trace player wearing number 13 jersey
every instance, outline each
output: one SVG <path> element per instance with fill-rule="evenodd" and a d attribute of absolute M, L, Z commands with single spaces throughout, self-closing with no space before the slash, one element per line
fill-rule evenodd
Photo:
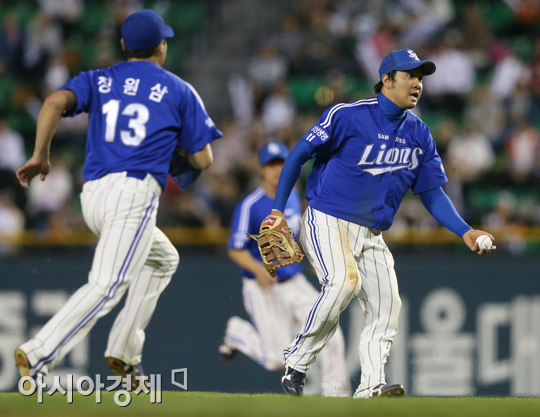
<path fill-rule="evenodd" d="M 89 113 L 89 124 L 83 177 L 86 181 L 81 197 L 84 218 L 88 226 L 99 238 L 88 282 L 77 291 L 60 310 L 34 337 L 16 350 L 16 361 L 21 376 L 34 376 L 38 373 L 47 374 L 90 330 L 99 318 L 108 313 L 129 289 L 125 305 L 119 314 L 110 333 L 105 358 L 110 368 L 119 376 L 142 374 L 140 365 L 145 334 L 144 330 L 151 318 L 161 292 L 165 289 L 177 267 L 179 259 L 176 249 L 155 224 L 159 197 L 166 183 L 172 154 L 180 145 L 187 150 L 189 162 L 197 169 L 208 168 L 212 162 L 211 142 L 222 135 L 208 116 L 198 95 L 190 85 L 162 68 L 167 54 L 166 38 L 174 35 L 173 31 L 155 12 L 145 10 L 129 15 L 122 28 L 122 45 L 128 61 L 105 69 L 81 73 L 45 101 L 38 120 L 34 156 L 16 172 L 22 186 L 26 188 L 37 174 L 44 180 L 49 171 L 49 150 L 51 141 L 61 116 L 72 116 L 84 111 Z"/>

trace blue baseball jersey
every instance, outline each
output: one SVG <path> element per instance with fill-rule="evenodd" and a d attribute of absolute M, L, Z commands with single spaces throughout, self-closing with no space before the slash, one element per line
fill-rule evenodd
<path fill-rule="evenodd" d="M 408 110 L 402 124 L 397 127 L 383 114 L 376 97 L 351 103 L 339 104 L 328 109 L 314 126 L 301 138 L 309 143 L 311 156 L 315 161 L 307 183 L 306 196 L 311 207 L 327 214 L 368 227 L 385 231 L 392 225 L 395 214 L 409 188 L 416 194 L 436 188 L 448 181 L 434 141 L 426 124 Z"/>
<path fill-rule="evenodd" d="M 191 155 L 200 150 L 215 139 L 222 136 L 208 115 L 200 98 L 192 86 L 170 72 L 151 62 L 140 59 L 140 61 L 127 61 L 108 68 L 80 73 L 60 89 L 70 89 L 77 96 L 77 108 L 66 116 L 74 116 L 82 112 L 89 112 L 89 123 L 86 147 L 86 157 L 82 175 L 85 180 L 95 180 L 109 173 L 127 171 L 137 174 L 142 178 L 148 173 L 154 176 L 164 188 L 167 180 L 169 165 L 174 150 L 179 140 Z"/>
<path fill-rule="evenodd" d="M 272 210 L 274 199 L 268 196 L 262 187 L 258 187 L 241 201 L 236 207 L 233 215 L 228 246 L 229 249 L 248 249 L 252 256 L 256 259 L 263 262 L 255 240 L 247 237 L 246 234 L 253 234 L 258 235 L 260 226 L 262 222 Z M 284 212 L 287 222 L 294 232 L 296 237 L 300 231 L 301 213 L 301 204 L 299 195 L 297 191 L 293 190 L 287 202 Z M 296 263 L 276 269 L 276 276 L 279 281 L 284 281 L 302 271 L 301 265 Z M 256 277 L 250 272 L 244 269 L 241 269 L 242 276 L 252 279 Z"/>

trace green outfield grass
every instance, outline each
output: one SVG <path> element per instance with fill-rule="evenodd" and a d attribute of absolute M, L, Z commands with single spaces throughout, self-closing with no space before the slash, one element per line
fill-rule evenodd
<path fill-rule="evenodd" d="M 132 401 L 127 407 L 121 408 L 114 403 L 113 393 L 104 392 L 102 404 L 95 404 L 95 394 L 85 398 L 74 392 L 73 404 L 67 404 L 67 398 L 57 393 L 51 397 L 45 393 L 42 404 L 37 404 L 37 396 L 25 397 L 18 393 L 0 393 L 0 416 L 117 416 L 121 415 L 140 416 L 159 416 L 163 415 L 216 417 L 223 416 L 239 417 L 250 416 L 284 416 L 307 417 L 327 416 L 332 417 L 346 416 L 389 417 L 412 416 L 416 417 L 433 416 L 479 417 L 540 416 L 540 398 L 445 398 L 413 397 L 363 400 L 355 400 L 351 398 L 334 398 L 314 397 L 292 398 L 284 395 L 268 394 L 259 394 L 255 395 L 194 392 L 163 392 L 162 404 L 150 404 L 150 397 L 145 395 L 133 396 Z"/>

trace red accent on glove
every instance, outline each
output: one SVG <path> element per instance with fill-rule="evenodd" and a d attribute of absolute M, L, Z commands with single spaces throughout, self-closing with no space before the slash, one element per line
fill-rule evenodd
<path fill-rule="evenodd" d="M 273 226 L 274 226 L 275 223 L 277 219 L 276 217 L 268 216 L 268 218 L 267 216 L 263 222 L 264 225 Z"/>

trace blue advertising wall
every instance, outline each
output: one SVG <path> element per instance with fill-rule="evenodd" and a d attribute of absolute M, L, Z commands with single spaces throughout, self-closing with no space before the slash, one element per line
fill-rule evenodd
<path fill-rule="evenodd" d="M 513 257 L 500 253 L 481 257 L 472 253 L 445 253 L 441 251 L 404 252 L 394 248 L 400 292 L 403 300 L 399 331 L 386 368 L 388 382 L 402 382 L 410 395 L 495 395 L 540 396 L 540 259 L 534 255 Z M 268 372 L 241 354 L 230 367 L 221 363 L 218 351 L 227 320 L 232 314 L 247 318 L 242 304 L 241 284 L 236 268 L 221 248 L 201 247 L 196 250 L 180 247 L 181 263 L 171 283 L 161 298 L 153 318 L 148 327 L 143 362 L 146 374 L 162 374 L 163 390 L 181 389 L 171 384 L 171 369 L 188 368 L 188 390 L 194 391 L 247 392 L 281 392 L 279 373 Z M 85 282 L 91 264 L 92 250 L 74 252 L 26 253 L 0 261 L 0 390 L 15 390 L 18 379 L 13 357 L 14 349 L 38 330 L 75 290 Z M 75 348 L 55 370 L 58 375 L 74 374 L 76 378 L 83 375 L 109 374 L 103 356 L 109 329 L 119 309 L 118 305 L 110 314 L 99 321 L 88 337 Z M 341 323 L 347 341 L 347 361 L 354 388 L 358 384 L 359 368 L 357 347 L 363 316 L 360 304 L 354 300 L 342 316 Z M 315 285 L 314 276 L 307 274 Z"/>

